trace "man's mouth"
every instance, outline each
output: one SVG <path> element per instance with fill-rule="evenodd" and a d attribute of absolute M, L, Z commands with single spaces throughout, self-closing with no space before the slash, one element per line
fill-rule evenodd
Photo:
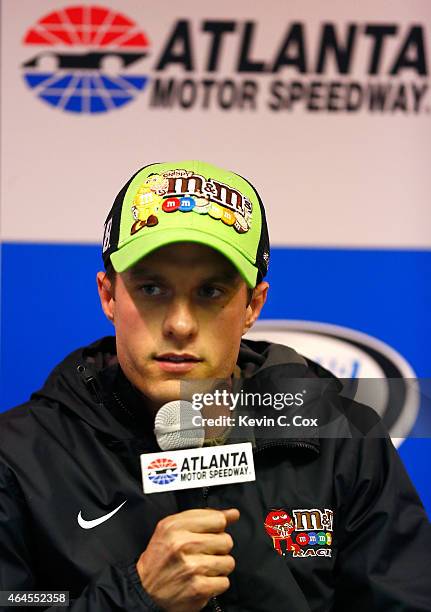
<path fill-rule="evenodd" d="M 156 356 L 155 359 L 158 361 L 165 361 L 174 363 L 195 362 L 199 362 L 202 360 L 197 357 L 193 355 L 187 354 L 181 354 L 167 353 L 169 354 L 164 354 Z"/>
<path fill-rule="evenodd" d="M 185 353 L 181 354 L 177 353 L 166 353 L 155 356 L 155 360 L 158 362 L 161 369 L 166 372 L 176 374 L 185 374 L 190 371 L 203 360 L 194 355 Z"/>

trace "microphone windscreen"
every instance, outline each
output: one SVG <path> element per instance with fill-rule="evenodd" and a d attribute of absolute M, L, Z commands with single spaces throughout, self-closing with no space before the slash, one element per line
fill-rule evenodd
<path fill-rule="evenodd" d="M 159 447 L 163 450 L 175 450 L 202 447 L 205 439 L 205 428 L 193 425 L 192 418 L 200 415 L 193 407 L 192 403 L 184 400 L 174 400 L 163 405 L 156 414 L 154 431 Z"/>

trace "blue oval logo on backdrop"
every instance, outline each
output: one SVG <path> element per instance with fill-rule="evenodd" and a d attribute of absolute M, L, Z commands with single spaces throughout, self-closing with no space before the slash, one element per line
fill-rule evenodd
<path fill-rule="evenodd" d="M 317 322 L 280 320 L 258 321 L 246 337 L 252 340 L 265 340 L 287 345 L 292 347 L 300 353 L 318 363 L 338 377 L 344 379 L 357 379 L 355 397 L 358 401 L 373 407 L 382 419 L 396 446 L 400 445 L 410 432 L 417 418 L 419 407 L 419 392 L 415 372 L 406 359 L 391 347 L 377 338 L 356 330 L 340 326 Z M 373 379 L 379 379 L 378 383 L 372 384 Z"/>

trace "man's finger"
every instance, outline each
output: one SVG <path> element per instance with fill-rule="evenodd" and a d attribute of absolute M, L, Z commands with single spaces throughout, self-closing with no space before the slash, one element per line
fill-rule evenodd
<path fill-rule="evenodd" d="M 238 510 L 216 510 L 207 508 L 205 509 L 195 509 L 182 512 L 175 515 L 170 515 L 158 523 L 160 529 L 169 531 L 173 529 L 177 529 L 199 533 L 219 533 L 225 530 L 227 524 L 239 518 L 239 514 Z"/>
<path fill-rule="evenodd" d="M 235 569 L 235 561 L 233 557 L 229 555 L 207 555 L 204 554 L 200 555 L 192 556 L 193 562 L 197 563 L 201 574 L 208 576 L 227 576 Z"/>
<path fill-rule="evenodd" d="M 224 555 L 229 554 L 233 547 L 233 542 L 232 537 L 228 534 L 223 532 L 215 534 L 211 533 L 201 534 L 195 533 L 190 537 L 189 541 L 184 544 L 183 549 L 184 553 L 189 554 L 197 554 L 202 553 L 210 555 Z"/>
<path fill-rule="evenodd" d="M 222 512 L 225 516 L 226 518 L 227 524 L 230 524 L 235 522 L 239 520 L 240 516 L 240 514 L 239 510 L 235 508 L 231 508 L 231 509 L 222 510 Z"/>
<path fill-rule="evenodd" d="M 219 595 L 223 593 L 229 588 L 230 584 L 229 578 L 224 576 L 211 577 L 207 576 L 200 576 L 200 582 L 201 592 L 208 598 Z"/>

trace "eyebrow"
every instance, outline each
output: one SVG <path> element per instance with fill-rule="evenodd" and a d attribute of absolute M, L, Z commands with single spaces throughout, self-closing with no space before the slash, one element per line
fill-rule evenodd
<path fill-rule="evenodd" d="M 232 285 L 236 284 L 240 278 L 240 273 L 235 270 L 224 273 L 213 275 L 204 280 L 204 282 L 213 283 L 219 282 L 222 283 L 226 283 Z"/>

